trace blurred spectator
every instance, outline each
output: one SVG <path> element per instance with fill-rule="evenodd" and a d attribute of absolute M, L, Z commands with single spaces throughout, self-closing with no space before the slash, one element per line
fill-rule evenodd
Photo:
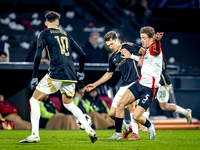
<path fill-rule="evenodd" d="M 118 4 L 127 11 L 129 11 L 130 15 L 132 16 L 132 20 L 138 27 L 139 28 L 143 26 L 146 26 L 146 18 L 150 16 L 152 13 L 153 12 L 149 9 L 148 5 L 148 1 L 146 0 L 126 0 L 124 3 L 124 0 L 118 0 Z"/>
<path fill-rule="evenodd" d="M 87 42 L 84 46 L 83 49 L 86 54 L 85 62 L 88 63 L 104 63 L 108 62 L 108 58 L 107 54 L 108 55 L 106 50 L 99 47 L 98 40 L 98 39 L 100 35 L 98 32 L 91 32 L 89 36 L 89 38 Z"/>
<path fill-rule="evenodd" d="M 109 109 L 107 106 L 105 110 L 101 108 L 101 111 L 97 111 L 92 107 L 95 105 L 91 105 L 90 101 L 86 98 L 84 97 L 85 93 L 82 86 L 76 85 L 76 91 L 74 99 L 74 104 L 78 106 L 83 112 L 88 114 L 92 119 L 92 127 L 96 129 L 103 129 L 114 128 L 115 124 L 114 120 L 110 118 L 109 113 L 108 115 Z M 98 99 L 99 100 L 97 105 L 100 104 L 99 107 L 103 102 L 105 106 L 106 106 L 105 102 Z M 90 92 L 93 93 L 97 93 L 95 92 Z M 96 106 L 95 108 L 97 108 Z M 99 113 L 100 112 L 102 113 Z"/>
<path fill-rule="evenodd" d="M 6 57 L 6 61 L 0 61 L 1 62 L 9 62 L 10 59 L 8 58 L 10 58 L 9 55 L 8 43 L 5 42 L 0 40 L 0 55 L 1 53 L 0 57 L 1 56 L 3 51 L 5 53 L 3 53 Z"/>
<path fill-rule="evenodd" d="M 8 101 L 4 100 L 4 95 L 1 91 L 0 94 L 0 114 L 1 114 L 0 116 L 4 118 L 0 118 L 1 120 L 3 119 L 13 121 L 15 125 L 14 124 L 15 128 L 13 129 L 31 129 L 31 123 L 27 121 L 22 120 L 20 116 L 18 116 L 18 112 L 17 108 L 16 108 L 9 103 Z"/>
<path fill-rule="evenodd" d="M 83 98 L 85 94 L 85 90 L 84 92 L 83 87 L 77 84 L 76 86 L 74 99 L 73 100 L 74 104 L 78 106 L 82 111 L 85 115 L 86 113 L 94 111 L 93 107 L 91 106 L 89 101 L 83 99 Z"/>
<path fill-rule="evenodd" d="M 41 115 L 39 124 L 40 128 L 53 129 L 69 129 L 67 130 L 75 129 L 79 129 L 76 124 L 76 118 L 72 115 L 66 115 L 62 113 L 58 112 L 58 111 L 55 106 L 55 105 L 49 98 L 49 96 L 46 96 L 42 102 L 41 100 L 40 107 Z"/>
<path fill-rule="evenodd" d="M 0 62 L 7 62 L 7 54 L 4 52 L 0 52 Z"/>
<path fill-rule="evenodd" d="M 93 90 L 89 92 L 89 94 L 86 98 L 90 103 L 90 104 L 93 108 L 94 110 L 100 113 L 107 113 L 107 114 L 109 113 L 109 109 L 107 105 L 104 101 L 100 99 L 98 93 L 97 94 L 97 90 L 96 88 L 94 89 Z"/>

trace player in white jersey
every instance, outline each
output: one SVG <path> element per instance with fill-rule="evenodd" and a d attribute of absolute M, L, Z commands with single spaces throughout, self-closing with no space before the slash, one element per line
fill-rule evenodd
<path fill-rule="evenodd" d="M 155 32 L 153 28 L 148 26 L 149 27 L 144 27 L 140 29 L 140 34 L 141 38 L 142 46 L 146 50 L 140 49 L 138 53 L 143 54 L 140 58 L 139 63 L 142 67 L 141 71 L 141 75 L 138 81 L 130 87 L 129 88 L 118 102 L 117 104 L 116 119 L 115 118 L 116 124 L 116 133 L 120 133 L 121 132 L 121 128 L 124 116 L 124 107 L 128 104 L 138 99 L 140 99 L 139 103 L 135 110 L 133 114 L 133 119 L 139 122 L 146 127 L 147 127 L 150 139 L 154 139 L 156 134 L 155 131 L 155 125 L 149 121 L 146 117 L 142 116 L 142 115 L 149 107 L 157 92 L 158 87 L 160 86 L 159 82 L 160 80 L 160 76 L 162 69 L 162 56 L 160 40 L 162 38 L 163 34 L 164 33 L 159 33 L 155 34 Z M 131 57 L 127 57 L 124 53 L 124 58 L 129 58 Z"/>

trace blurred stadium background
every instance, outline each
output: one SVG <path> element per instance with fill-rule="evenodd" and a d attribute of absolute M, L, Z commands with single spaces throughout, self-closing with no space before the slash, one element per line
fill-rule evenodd
<path fill-rule="evenodd" d="M 141 0 L 51 0 L 0 0 L 0 39 L 9 44 L 10 62 L 6 63 L 0 63 L 0 78 L 1 82 L 0 91 L 5 92 L 5 99 L 18 108 L 20 116 L 24 119 L 29 120 L 29 111 L 27 105 L 27 101 L 30 96 L 32 91 L 27 88 L 30 81 L 33 65 L 24 61 L 28 53 L 33 47 L 33 43 L 36 42 L 38 33 L 45 28 L 44 22 L 45 20 L 44 16 L 47 11 L 52 10 L 61 14 L 60 27 L 71 35 L 81 47 L 87 42 L 90 31 L 96 31 L 100 33 L 101 37 L 99 41 L 102 45 L 102 39 L 105 33 L 111 30 L 117 31 L 122 41 L 129 41 L 140 45 L 139 33 L 139 29 L 144 26 L 153 26 L 157 32 L 165 32 L 161 42 L 163 51 L 167 61 L 167 71 L 171 76 L 173 85 L 174 93 L 171 97 L 169 102 L 174 102 L 183 107 L 192 109 L 194 118 L 200 119 L 200 65 L 199 61 L 200 51 L 199 47 L 200 25 L 200 0 L 147 0 L 148 8 L 141 7 Z M 85 72 L 86 76 L 84 82 L 87 84 L 95 81 L 101 77 L 106 71 L 107 64 L 86 64 Z M 111 99 L 116 92 L 120 78 L 117 71 L 113 78 L 108 82 L 102 86 L 98 90 L 100 94 L 108 94 Z M 161 111 L 156 101 L 154 101 L 151 107 L 151 117 L 160 116 L 165 116 L 169 118 L 174 118 L 181 117 L 169 112 L 165 112 Z M 47 71 L 48 65 L 41 65 L 39 74 L 41 78 Z M 128 116 L 126 119 L 129 120 Z"/>

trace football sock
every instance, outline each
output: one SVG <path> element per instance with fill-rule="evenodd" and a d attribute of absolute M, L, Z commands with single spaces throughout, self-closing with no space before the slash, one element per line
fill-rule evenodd
<path fill-rule="evenodd" d="M 133 132 L 134 133 L 138 134 L 138 125 L 137 120 L 136 122 L 133 118 L 133 113 L 130 114 L 132 128 Z"/>
<path fill-rule="evenodd" d="M 129 126 L 128 125 L 125 121 L 126 120 L 123 120 L 122 129 L 126 134 L 129 130 Z"/>
<path fill-rule="evenodd" d="M 40 101 L 37 100 L 33 97 L 32 96 L 30 100 L 31 112 L 31 117 L 32 131 L 32 135 L 39 137 L 39 127 L 40 111 Z"/>
<path fill-rule="evenodd" d="M 148 120 L 149 118 L 150 113 L 148 112 L 144 112 L 142 115 L 146 117 Z"/>
<path fill-rule="evenodd" d="M 147 118 L 146 121 L 143 125 L 148 128 L 152 125 L 151 124 L 149 120 Z"/>
<path fill-rule="evenodd" d="M 67 104 L 63 104 L 65 108 L 69 110 L 81 123 L 85 128 L 86 133 L 88 134 L 92 131 L 94 130 L 90 127 L 90 126 L 85 117 L 83 113 L 73 102 L 73 100 L 71 103 Z"/>
<path fill-rule="evenodd" d="M 116 133 L 121 133 L 122 126 L 123 120 L 123 118 L 115 118 L 115 123 Z"/>
<path fill-rule="evenodd" d="M 174 112 L 182 114 L 185 116 L 187 115 L 187 110 L 179 106 L 177 106 L 176 109 L 176 111 Z"/>

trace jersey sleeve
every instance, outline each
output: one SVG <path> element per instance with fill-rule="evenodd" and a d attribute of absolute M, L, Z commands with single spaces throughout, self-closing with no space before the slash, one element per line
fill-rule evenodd
<path fill-rule="evenodd" d="M 108 72 L 114 72 L 116 68 L 116 67 L 112 61 L 113 59 L 112 58 L 112 54 L 109 59 L 109 65 L 107 71 Z"/>
<path fill-rule="evenodd" d="M 130 53 L 134 54 L 139 55 L 138 53 L 141 47 L 134 44 L 135 45 L 131 46 L 130 51 L 129 49 Z"/>
<path fill-rule="evenodd" d="M 38 70 L 42 54 L 42 52 L 43 48 L 47 45 L 46 40 L 44 36 L 44 32 L 41 32 L 38 36 L 37 43 L 37 47 L 34 59 L 34 66 L 33 71 L 32 78 L 36 78 L 38 75 Z"/>
<path fill-rule="evenodd" d="M 160 40 L 156 40 L 154 44 L 152 45 L 151 46 L 149 50 L 151 55 L 154 55 L 155 56 L 160 54 L 161 52 L 161 45 Z"/>
<path fill-rule="evenodd" d="M 75 41 L 68 33 L 69 40 L 70 38 L 72 50 L 78 54 L 80 56 L 85 55 L 85 53 L 82 49 Z"/>

